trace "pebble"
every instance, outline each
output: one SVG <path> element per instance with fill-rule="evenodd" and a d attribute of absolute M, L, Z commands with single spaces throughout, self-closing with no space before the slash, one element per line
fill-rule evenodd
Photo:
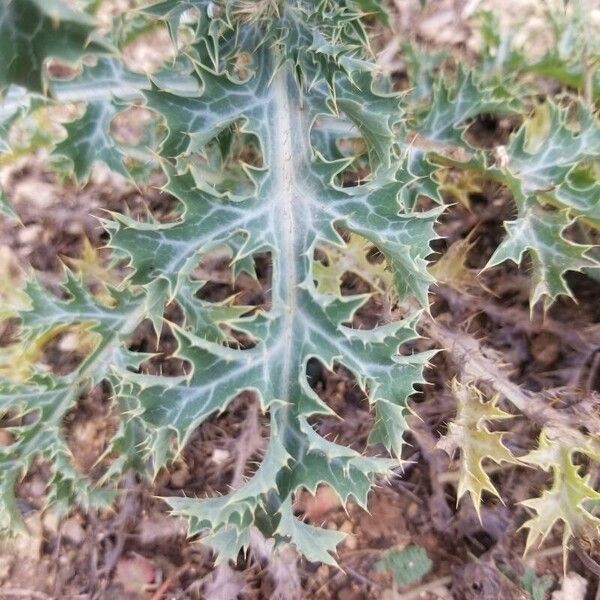
<path fill-rule="evenodd" d="M 81 347 L 81 340 L 79 335 L 74 332 L 70 332 L 63 336 L 60 340 L 58 346 L 60 351 L 67 352 L 71 352 Z"/>
<path fill-rule="evenodd" d="M 358 544 L 357 537 L 353 534 L 354 530 L 354 527 L 351 521 L 345 520 L 339 528 L 339 532 L 346 534 L 346 536 L 343 541 L 344 546 L 349 550 L 353 550 L 357 548 Z"/>
<path fill-rule="evenodd" d="M 219 466 L 225 464 L 230 457 L 229 451 L 222 449 L 216 448 L 213 452 L 211 458 L 212 462 Z"/>
<path fill-rule="evenodd" d="M 29 483 L 26 488 L 29 495 L 33 497 L 40 497 L 45 496 L 46 492 L 46 483 L 42 479 L 38 477 L 34 477 Z"/>
<path fill-rule="evenodd" d="M 415 502 L 411 502 L 407 509 L 407 518 L 412 519 L 417 516 L 417 515 L 419 511 L 419 507 L 417 503 Z"/>
<path fill-rule="evenodd" d="M 353 533 L 354 528 L 352 523 L 348 520 L 347 520 L 342 523 L 342 524 L 339 529 L 340 532 L 344 533 L 349 534 Z"/>
<path fill-rule="evenodd" d="M 175 471 L 171 473 L 170 478 L 170 482 L 173 487 L 180 488 L 185 486 L 191 479 L 189 470 L 188 466 L 183 462 Z"/>
<path fill-rule="evenodd" d="M 62 524 L 61 530 L 63 537 L 67 540 L 76 545 L 82 544 L 85 539 L 85 532 L 76 518 L 72 518 L 68 519 Z"/>
<path fill-rule="evenodd" d="M 59 519 L 57 514 L 53 510 L 48 510 L 44 515 L 42 521 L 43 527 L 45 532 L 53 536 L 57 534 L 59 527 Z"/>
<path fill-rule="evenodd" d="M 18 242 L 23 245 L 27 245 L 39 240 L 41 238 L 42 228 L 40 225 L 32 225 L 20 229 L 17 235 Z"/>
<path fill-rule="evenodd" d="M 0 429 L 0 447 L 4 447 L 8 446 L 13 443 L 14 440 L 12 435 L 7 431 Z"/>

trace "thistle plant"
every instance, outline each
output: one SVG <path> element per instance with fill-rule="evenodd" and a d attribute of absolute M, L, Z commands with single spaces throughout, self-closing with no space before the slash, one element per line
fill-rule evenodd
<path fill-rule="evenodd" d="M 0 448 L 0 502 L 4 529 L 22 525 L 14 488 L 38 459 L 52 465 L 47 502 L 67 508 L 75 502 L 91 505 L 110 502 L 123 471 L 132 469 L 150 478 L 182 451 L 199 425 L 225 410 L 241 392 L 254 393 L 269 421 L 269 444 L 256 472 L 238 488 L 215 498 L 163 498 L 224 561 L 249 546 L 253 527 L 277 543 L 292 543 L 308 560 L 334 563 L 333 553 L 343 534 L 307 524 L 294 514 L 294 494 L 327 484 L 345 505 L 351 499 L 364 507 L 375 480 L 388 478 L 401 461 L 408 405 L 432 352 L 399 352 L 417 338 L 416 326 L 434 278 L 428 269 L 436 222 L 443 209 L 437 172 L 445 164 L 494 178 L 511 189 L 519 212 L 489 266 L 530 253 L 535 271 L 531 303 L 569 293 L 563 273 L 595 266 L 590 246 L 567 240 L 563 231 L 577 218 L 586 226 L 598 227 L 598 189 L 593 162 L 600 153 L 600 130 L 592 112 L 582 107 L 572 129 L 566 109 L 545 107 L 538 130 L 525 123 L 501 155 L 472 147 L 463 132 L 470 119 L 489 112 L 512 113 L 523 109 L 521 100 L 477 74 L 460 72 L 455 83 L 439 81 L 428 104 L 397 92 L 375 63 L 364 23 L 365 14 L 381 11 L 380 3 L 355 0 L 165 0 L 141 9 L 134 17 L 149 26 L 165 24 L 177 56 L 152 75 L 129 71 L 119 51 L 126 26 L 101 36 L 91 13 L 73 10 L 57 0 L 11 0 L 0 6 L 1 85 L 5 102 L 0 117 L 1 151 L 10 151 L 10 125 L 40 107 L 79 102 L 82 116 L 66 125 L 66 137 L 52 148 L 71 178 L 84 185 L 96 160 L 130 179 L 141 160 L 163 170 L 164 192 L 177 201 L 176 216 L 166 222 L 114 213 L 103 219 L 114 261 L 128 265 L 126 281 L 105 283 L 101 294 L 92 290 L 74 264 L 65 266 L 61 297 L 49 293 L 32 272 L 19 290 L 2 287 L 3 318 L 18 321 L 19 335 L 2 353 L 19 369 L 4 369 L 0 392 L 0 412 L 11 442 Z M 315 359 L 331 370 L 339 364 L 352 373 L 370 405 L 374 420 L 365 454 L 320 436 L 314 421 L 334 413 L 310 386 L 306 366 Z M 105 453 L 115 458 L 99 481 L 90 482 L 72 464 L 63 426 L 65 416 L 89 389 L 107 384 L 122 421 Z M 255 275 L 255 257 L 267 255 L 273 267 L 268 302 L 263 306 L 241 306 L 233 298 L 221 304 L 198 298 L 204 283 L 193 276 L 202 260 L 217 250 L 228 253 L 232 275 Z M 378 251 L 385 262 L 374 265 L 359 255 L 362 278 L 371 265 L 375 290 L 384 285 L 394 304 L 404 308 L 402 317 L 367 330 L 353 326 L 354 316 L 370 295 L 343 295 L 339 277 L 327 272 L 339 257 L 361 254 L 361 247 Z M 143 368 L 151 355 L 134 350 L 131 340 L 137 328 L 149 319 L 158 338 L 168 328 L 177 340 L 175 356 L 185 365 L 178 376 L 151 375 Z M 153 148 L 131 149 L 113 138 L 110 122 L 134 103 L 156 114 L 159 143 Z M 66 376 L 53 373 L 38 363 L 43 346 L 66 331 L 77 333 L 88 353 Z M 52 79 L 46 67 L 50 58 L 78 65 L 71 79 Z M 164 312 L 177 305 L 183 318 L 173 323 Z M 490 432 L 465 415 L 479 439 Z M 342 139 L 357 140 L 355 153 L 343 152 Z M 479 409 L 484 419 L 506 414 L 496 409 Z M 319 250 L 331 260 L 327 267 L 314 258 Z M 476 495 L 493 487 L 487 478 Z"/>
<path fill-rule="evenodd" d="M 21 325 L 20 351 L 69 327 L 94 334 L 95 347 L 75 371 L 64 377 L 35 372 L 34 366 L 26 381 L 5 382 L 2 409 L 14 411 L 14 443 L 2 449 L 4 501 L 11 519 L 17 519 L 12 487 L 38 455 L 50 460 L 55 468 L 49 496 L 59 503 L 88 489 L 70 466 L 60 422 L 87 387 L 107 380 L 123 413 L 122 427 L 112 445 L 123 452 L 113 470 L 134 466 L 153 474 L 186 444 L 194 430 L 209 416 L 222 411 L 243 390 L 253 391 L 269 416 L 270 441 L 259 469 L 243 486 L 227 495 L 208 499 L 165 498 L 175 512 L 189 517 L 191 532 L 209 531 L 204 539 L 226 559 L 248 545 L 251 525 L 259 528 L 265 536 L 293 543 L 308 559 L 329 562 L 341 534 L 306 525 L 292 514 L 293 493 L 302 487 L 314 492 L 320 483 L 330 485 L 344 503 L 353 498 L 363 506 L 376 475 L 389 475 L 397 460 L 363 455 L 319 436 L 309 418 L 332 413 L 311 388 L 305 375 L 308 361 L 315 358 L 331 369 L 338 362 L 353 372 L 377 416 L 370 440 L 400 457 L 407 400 L 429 355 L 398 356 L 399 345 L 415 338 L 415 314 L 368 332 L 351 327 L 352 316 L 367 298 L 322 293 L 314 283 L 313 255 L 318 242 L 344 246 L 340 227 L 362 236 L 382 250 L 401 295 L 413 294 L 425 305 L 430 278 L 425 266 L 438 209 L 413 214 L 401 203 L 401 192 L 416 182 L 396 144 L 401 113 L 399 97 L 387 92 L 372 64 L 358 6 L 351 3 L 197 2 L 168 2 L 149 7 L 146 12 L 168 22 L 176 44 L 182 15 L 191 8 L 196 11 L 193 39 L 182 58 L 188 63 L 181 90 L 155 77 L 142 93 L 145 105 L 162 117 L 167 133 L 160 146 L 160 164 L 167 178 L 164 189 L 180 202 L 177 220 L 170 223 L 138 222 L 122 214 L 106 221 L 112 250 L 127 258 L 132 273 L 123 287 L 109 287 L 110 302 L 101 303 L 70 270 L 65 270 L 64 299 L 50 296 L 33 277 L 24 288 L 29 306 L 19 314 Z M 95 158 L 124 173 L 123 158 L 109 134 L 109 120 L 117 111 L 111 90 L 131 78 L 117 58 L 103 56 L 77 78 L 63 85 L 57 95 L 106 79 L 106 98 L 88 101 L 83 118 L 67 126 L 67 137 L 55 150 L 71 160 L 75 177 L 84 181 Z M 223 245 L 231 250 L 231 269 L 252 272 L 254 255 L 268 252 L 274 265 L 269 309 L 212 304 L 194 297 L 201 284 L 190 276 L 204 255 Z M 175 302 L 184 310 L 183 324 L 169 324 L 178 342 L 176 356 L 186 362 L 186 373 L 178 377 L 152 376 L 138 372 L 147 355 L 128 350 L 127 339 L 146 317 L 161 331 L 165 304 Z M 329 153 L 322 140 L 332 136 L 322 118 L 350 123 L 366 142 L 373 175 L 359 185 L 345 188 L 335 180 L 352 160 Z M 195 158 L 216 154 L 226 166 L 234 136 L 242 136 L 255 145 L 261 162 L 241 165 L 244 181 L 224 188 L 206 179 Z M 55 5 L 39 9 L 48 22 L 73 23 L 83 40 L 89 35 L 87 22 L 61 7 L 62 14 L 52 14 Z M 26 7 L 13 1 L 4 10 L 4 21 L 17 28 Z M 248 347 L 239 347 L 232 332 L 245 335 Z M 82 44 L 81 54 L 104 48 Z M 20 70 L 10 81 L 25 84 Z M 57 53 L 59 58 L 72 59 L 72 52 Z M 229 174 L 224 167 L 219 175 L 225 182 Z"/>

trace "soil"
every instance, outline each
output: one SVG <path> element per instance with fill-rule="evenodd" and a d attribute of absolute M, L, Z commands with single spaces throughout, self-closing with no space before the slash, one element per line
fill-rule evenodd
<path fill-rule="evenodd" d="M 128 475 L 112 510 L 78 509 L 60 518 L 44 508 L 47 466 L 37 464 L 19 487 L 20 508 L 25 512 L 29 535 L 0 542 L 0 598 L 142 600 L 197 598 L 248 599 L 301 596 L 317 600 L 417 599 L 527 599 L 521 580 L 528 569 L 550 581 L 549 591 L 559 590 L 565 581 L 560 531 L 552 532 L 542 547 L 523 557 L 525 533 L 519 529 L 529 514 L 520 502 L 539 492 L 547 482 L 546 474 L 508 464 L 490 470 L 502 500 L 486 495 L 480 520 L 469 498 L 456 501 L 456 463 L 435 445 L 457 410 L 447 384 L 460 371 L 451 352 L 440 351 L 426 371 L 427 384 L 413 398 L 404 462 L 390 481 L 380 483 L 371 494 L 367 511 L 353 503 L 344 508 L 326 488 L 297 497 L 297 509 L 307 521 L 350 534 L 339 548 L 339 569 L 306 562 L 291 554 L 274 564 L 269 548 L 257 546 L 234 564 L 216 566 L 209 550 L 195 539 L 186 539 L 185 524 L 168 516 L 160 495 L 213 495 L 222 492 L 253 469 L 240 473 L 236 453 L 245 444 L 248 466 L 260 458 L 268 428 L 251 395 L 240 395 L 223 415 L 209 419 L 195 434 L 180 457 L 151 482 Z M 510 196 L 495 187 L 486 186 L 470 195 L 468 208 L 458 202 L 450 206 L 438 225 L 437 260 L 455 243 L 468 237 L 472 242 L 462 286 L 440 285 L 431 290 L 431 311 L 437 323 L 493 350 L 508 379 L 581 416 L 582 422 L 594 416 L 600 390 L 600 283 L 581 274 L 568 276 L 576 299 L 561 299 L 545 314 L 528 311 L 528 269 L 506 264 L 478 275 L 503 235 L 502 222 L 513 213 Z M 170 219 L 175 201 L 158 190 L 162 180 L 158 174 L 143 188 L 136 188 L 98 166 L 84 188 L 57 179 L 43 153 L 21 159 L 2 171 L 2 183 L 21 221 L 0 217 L 0 270 L 33 267 L 49 290 L 58 294 L 61 261 L 80 258 L 88 240 L 107 266 L 106 236 L 98 220 L 108 210 L 141 216 L 148 211 L 161 220 Z M 81 398 L 64 424 L 75 467 L 95 478 L 103 472 L 103 450 L 118 424 L 107 387 L 100 385 Z M 329 373 L 316 364 L 311 376 L 316 391 L 344 420 L 322 419 L 314 423 L 320 433 L 363 451 L 372 417 L 351 375 L 342 366 Z M 464 19 L 465 2 L 442 2 L 422 13 L 417 3 L 407 2 L 395 12 L 398 32 L 408 31 L 413 24 L 424 42 L 469 52 L 471 31 Z M 268 300 L 270 257 L 257 257 L 258 283 L 243 275 L 231 284 L 226 260 L 216 257 L 202 266 L 202 278 L 208 275 L 212 284 L 203 289 L 204 298 L 216 302 L 237 293 L 240 304 L 264 305 Z M 432 562 L 432 568 L 419 582 L 395 589 L 390 574 L 377 566 L 386 551 L 411 545 L 423 547 Z M 505 443 L 519 456 L 531 448 L 539 432 L 536 424 L 518 415 L 506 430 Z M 45 348 L 45 362 L 60 372 L 69 372 L 81 357 L 66 334 Z M 569 552 L 567 567 L 572 582 L 578 573 L 587 591 L 572 600 L 598 598 L 598 579 L 576 552 Z M 507 136 L 514 122 L 475 123 L 470 133 L 483 146 Z M 356 317 L 369 327 L 384 319 L 385 303 L 376 297 Z M 146 322 L 136 332 L 132 344 L 139 350 L 157 348 L 153 330 Z M 444 348 L 425 325 L 418 350 Z M 366 283 L 354 276 L 344 280 L 346 294 L 365 290 Z M 182 366 L 168 360 L 148 364 L 147 369 L 178 372 Z M 160 339 L 159 349 L 168 356 L 175 346 L 168 329 Z M 6 344 L 14 333 L 14 324 L 0 325 L 0 343 Z M 112 273 L 117 279 L 125 274 L 125 267 L 113 264 Z M 593 560 L 596 548 L 583 549 Z M 379 39 L 376 45 L 385 48 L 387 39 Z"/>

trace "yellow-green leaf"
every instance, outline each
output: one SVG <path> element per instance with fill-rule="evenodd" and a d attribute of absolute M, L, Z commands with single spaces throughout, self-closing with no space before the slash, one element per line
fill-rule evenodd
<path fill-rule="evenodd" d="M 457 416 L 448 426 L 448 433 L 438 442 L 438 446 L 452 456 L 458 450 L 460 451 L 459 474 L 457 497 L 459 499 L 468 492 L 479 515 L 483 491 L 487 491 L 499 497 L 499 495 L 490 478 L 483 467 L 483 461 L 489 459 L 497 463 L 505 462 L 514 463 L 518 462 L 507 447 L 502 442 L 503 433 L 488 430 L 489 421 L 513 418 L 510 414 L 503 411 L 496 406 L 498 395 L 486 402 L 478 388 L 468 383 L 464 384 L 455 379 L 452 383 L 452 393 L 457 402 Z"/>

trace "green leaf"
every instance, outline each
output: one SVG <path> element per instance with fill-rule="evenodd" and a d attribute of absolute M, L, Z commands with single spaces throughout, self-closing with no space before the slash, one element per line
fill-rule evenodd
<path fill-rule="evenodd" d="M 68 299 L 62 300 L 51 294 L 35 279 L 29 279 L 25 289 L 29 304 L 20 313 L 22 332 L 19 344 L 22 349 L 22 360 L 30 361 L 27 370 L 30 374 L 22 381 L 0 378 L 0 414 L 15 414 L 8 429 L 14 438 L 14 442 L 0 449 L 0 484 L 7 487 L 5 480 L 14 482 L 23 477 L 35 459 L 40 457 L 52 461 L 53 477 L 49 486 L 49 495 L 54 503 L 68 503 L 75 496 L 82 502 L 94 502 L 99 498 L 106 498 L 106 491 L 94 491 L 73 468 L 69 459 L 70 454 L 64 438 L 63 419 L 79 398 L 90 386 L 108 378 L 112 367 L 135 367 L 146 356 L 133 357 L 122 345 L 123 340 L 143 316 L 130 293 L 111 291 L 116 306 L 110 307 L 100 304 L 85 288 L 80 279 L 67 270 L 63 286 Z M 62 376 L 50 375 L 36 363 L 36 356 L 46 343 L 67 329 L 82 333 L 92 332 L 95 340 L 81 363 L 72 373 Z M 8 356 L 11 361 L 10 370 L 0 361 L 3 372 L 11 372 L 18 376 L 15 359 Z M 16 526 L 14 514 L 11 527 Z M 36 352 L 27 351 L 33 346 Z M 5 496 L 10 495 L 6 487 Z"/>
<path fill-rule="evenodd" d="M 552 576 L 546 575 L 538 577 L 532 568 L 527 568 L 521 579 L 521 584 L 526 593 L 528 594 L 529 600 L 546 600 L 548 590 L 552 587 L 554 581 Z"/>
<path fill-rule="evenodd" d="M 406 586 L 417 582 L 430 572 L 433 564 L 426 551 L 423 547 L 413 544 L 403 548 L 392 548 L 386 551 L 382 554 L 381 558 L 376 564 L 377 569 L 391 572 L 396 587 Z"/>
<path fill-rule="evenodd" d="M 593 99 L 597 100 L 600 96 L 600 74 L 596 68 L 585 69 L 582 59 L 582 50 L 585 46 L 590 62 L 593 63 L 600 50 L 596 40 L 591 34 L 588 11 L 582 9 L 583 3 L 571 3 L 572 6 L 548 5 L 545 16 L 547 25 L 545 34 L 551 36 L 551 41 L 545 44 L 548 48 L 541 57 L 527 45 L 530 38 L 524 30 L 530 26 L 526 19 L 521 23 L 513 23 L 510 29 L 502 25 L 496 14 L 490 10 L 481 11 L 477 13 L 479 29 L 483 39 L 482 60 L 478 69 L 485 77 L 517 89 L 521 88 L 519 95 L 525 95 L 530 86 L 531 74 L 548 79 L 581 92 L 589 85 Z M 520 46 L 516 40 L 521 40 Z"/>
<path fill-rule="evenodd" d="M 564 211 L 558 212 L 532 207 L 516 220 L 504 223 L 508 233 L 506 239 L 499 245 L 488 263 L 488 268 L 509 260 L 520 264 L 525 253 L 529 254 L 533 266 L 530 296 L 530 303 L 532 307 L 543 298 L 546 306 L 561 294 L 572 296 L 564 275 L 568 271 L 580 271 L 587 267 L 597 267 L 596 263 L 588 254 L 592 246 L 574 243 L 565 238 L 564 231 L 572 222 Z"/>
<path fill-rule="evenodd" d="M 472 153 L 467 160 L 456 160 L 438 153 L 432 157 L 436 163 L 469 170 L 507 186 L 512 193 L 518 210 L 517 218 L 504 224 L 508 234 L 493 254 L 487 266 L 495 266 L 508 259 L 520 264 L 525 254 L 529 255 L 533 269 L 530 299 L 532 306 L 542 298 L 546 307 L 560 295 L 572 296 L 564 277 L 568 271 L 580 271 L 598 268 L 599 263 L 593 256 L 591 244 L 576 243 L 571 236 L 567 237 L 566 230 L 576 222 L 597 229 L 600 224 L 600 186 L 597 175 L 597 163 L 600 156 L 600 129 L 596 116 L 579 104 L 573 114 L 550 103 L 538 108 L 531 117 L 511 138 L 508 145 L 497 148 L 491 157 L 482 152 Z"/>
<path fill-rule="evenodd" d="M 10 152 L 9 132 L 13 123 L 30 110 L 32 102 L 31 96 L 24 90 L 13 86 L 8 92 L 0 105 L 0 153 Z"/>
<path fill-rule="evenodd" d="M 69 376 L 42 376 L 34 363 L 28 381 L 2 387 L 4 408 L 40 418 L 17 426 L 18 441 L 6 451 L 7 474 L 24 472 L 36 457 L 48 458 L 57 470 L 53 485 L 64 499 L 86 486 L 72 471 L 59 424 L 83 391 L 102 381 L 109 383 L 123 421 L 108 450 L 122 453 L 104 477 L 109 480 L 129 465 L 154 475 L 210 416 L 221 413 L 241 391 L 254 393 L 269 419 L 269 445 L 258 469 L 242 486 L 219 498 L 165 498 L 175 513 L 188 517 L 191 534 L 198 534 L 226 560 L 248 546 L 251 526 L 280 543 L 292 543 L 310 559 L 331 563 L 340 534 L 302 524 L 291 512 L 294 495 L 302 488 L 314 493 L 319 485 L 328 485 L 345 504 L 352 498 L 364 507 L 376 478 L 389 476 L 401 453 L 408 399 L 420 382 L 431 352 L 400 353 L 400 347 L 416 339 L 417 309 L 401 320 L 363 331 L 352 326 L 353 316 L 369 297 L 325 294 L 315 285 L 314 254 L 316 246 L 343 246 L 340 228 L 362 239 L 383 254 L 397 298 L 414 297 L 424 307 L 432 278 L 426 269 L 440 209 L 413 212 L 414 198 L 429 189 L 438 197 L 424 154 L 399 155 L 400 98 L 372 65 L 359 9 L 354 2 L 292 2 L 273 12 L 273 4 L 231 5 L 226 12 L 204 0 L 189 3 L 163 2 L 148 9 L 177 27 L 184 7 L 195 6 L 201 15 L 186 53 L 194 70 L 174 68 L 178 77 L 154 76 L 151 87 L 112 60 L 100 61 L 69 82 L 53 82 L 54 95 L 68 100 L 81 93 L 87 103 L 85 117 L 66 126 L 68 137 L 55 151 L 71 158 L 77 179 L 85 180 L 96 158 L 120 172 L 123 165 L 107 128 L 114 110 L 111 98 L 131 100 L 142 92 L 147 107 L 162 120 L 165 136 L 158 150 L 166 181 L 164 191 L 179 201 L 179 209 L 170 222 L 138 221 L 125 214 L 104 222 L 115 256 L 129 260 L 130 274 L 118 289 L 107 287 L 109 299 L 94 298 L 78 277 L 67 271 L 63 300 L 53 296 L 32 280 L 26 288 L 32 307 L 20 313 L 24 344 L 44 340 L 67 328 L 93 333 L 97 344 Z M 306 365 L 316 359 L 328 368 L 343 364 L 354 376 L 376 417 L 369 443 L 378 445 L 369 455 L 389 451 L 395 457 L 366 456 L 324 438 L 309 420 L 333 413 L 310 386 Z M 268 253 L 273 265 L 266 306 L 236 306 L 234 298 L 220 304 L 197 299 L 204 285 L 194 276 L 202 259 L 225 246 L 232 254 L 232 273 L 252 272 L 255 255 Z M 346 120 L 364 139 L 371 175 L 359 185 L 344 187 L 337 183 L 349 160 L 328 160 L 321 155 L 310 134 L 322 117 Z M 164 307 L 172 301 L 182 310 L 181 324 L 169 324 L 184 366 L 178 376 L 148 375 L 139 369 L 147 354 L 129 351 L 130 336 L 146 317 L 159 333 L 164 325 Z M 254 152 L 255 158 L 236 155 L 237 141 Z M 96 97 L 95 80 L 103 82 L 103 94 Z"/>
<path fill-rule="evenodd" d="M 414 131 L 428 143 L 448 144 L 470 148 L 470 144 L 465 139 L 464 134 L 468 124 L 473 118 L 486 113 L 512 113 L 518 108 L 518 104 L 513 100 L 500 88 L 485 86 L 478 81 L 475 74 L 460 68 L 457 75 L 456 83 L 452 85 L 442 79 L 434 86 L 431 100 L 423 114 L 418 116 L 413 126 Z"/>
<path fill-rule="evenodd" d="M 160 152 L 175 159 L 162 165 L 169 178 L 165 189 L 182 202 L 181 218 L 172 224 L 142 223 L 120 216 L 111 228 L 112 246 L 129 255 L 135 284 L 148 287 L 157 276 L 167 280 L 172 297 L 183 307 L 187 326 L 174 328 L 179 345 L 177 355 L 189 365 L 187 378 L 172 378 L 125 374 L 118 395 L 139 401 L 137 412 L 150 428 L 174 430 L 181 445 L 208 415 L 224 410 L 233 397 L 245 389 L 255 392 L 270 415 L 271 443 L 258 472 L 244 487 L 218 500 L 167 499 L 176 512 L 191 517 L 193 531 L 205 530 L 229 536 L 232 524 L 241 532 L 243 523 L 261 523 L 257 516 L 273 493 L 279 498 L 267 520 L 278 522 L 277 534 L 323 561 L 328 552 L 311 550 L 305 539 L 308 526 L 294 523 L 284 506 L 301 486 L 312 491 L 325 482 L 346 502 L 352 496 L 364 505 L 375 474 L 389 474 L 390 461 L 363 457 L 323 438 L 306 423 L 307 416 L 330 412 L 308 385 L 305 365 L 313 357 L 331 368 L 337 361 L 352 371 L 378 417 L 372 440 L 400 454 L 407 398 L 413 391 L 429 354 L 401 357 L 396 354 L 400 344 L 415 338 L 413 318 L 369 331 L 352 330 L 347 324 L 366 297 L 341 298 L 323 294 L 315 287 L 312 256 L 316 243 L 342 244 L 334 225 L 340 225 L 374 245 L 384 254 L 399 295 L 415 294 L 424 304 L 430 279 L 425 268 L 437 212 L 406 213 L 399 199 L 402 190 L 414 177 L 393 154 L 394 96 L 379 96 L 369 72 L 353 76 L 352 83 L 338 70 L 327 86 L 299 87 L 289 67 L 281 66 L 273 77 L 272 70 L 279 61 L 265 46 L 252 53 L 253 63 L 247 66 L 254 75 L 242 82 L 198 64 L 203 93 L 191 99 L 157 89 L 146 92 L 147 106 L 164 117 L 168 132 Z M 248 349 L 229 348 L 193 329 L 199 325 L 189 290 L 191 273 L 202 255 L 240 235 L 243 239 L 234 262 L 258 252 L 271 252 L 274 263 L 272 308 L 228 322 L 251 338 L 254 345 Z M 254 184 L 242 193 L 222 193 L 195 175 L 189 159 L 221 133 L 236 130 L 255 136 L 262 156 L 262 166 L 246 169 Z M 341 111 L 363 134 L 370 148 L 374 172 L 370 181 L 353 188 L 340 188 L 333 183 L 347 161 L 329 162 L 315 152 L 309 142 L 310 129 L 317 116 Z M 323 545 L 327 537 L 311 533 Z M 289 20 L 298 16 L 290 9 Z"/>
<path fill-rule="evenodd" d="M 286 539 L 291 539 L 298 551 L 310 561 L 337 566 L 337 562 L 332 557 L 337 545 L 344 539 L 345 535 L 341 532 L 319 528 L 306 524 L 293 516 L 291 500 L 287 499 L 281 508 L 281 519 L 276 533 Z"/>
<path fill-rule="evenodd" d="M 122 155 L 118 151 L 110 133 L 110 123 L 116 112 L 115 108 L 111 102 L 96 101 L 88 103 L 83 117 L 66 125 L 66 138 L 56 146 L 55 153 L 69 158 L 72 163 L 75 177 L 79 182 L 85 182 L 89 177 L 94 162 L 99 161 L 103 162 L 114 171 L 127 177 L 128 173 L 123 163 Z"/>
<path fill-rule="evenodd" d="M 589 168 L 590 161 L 600 159 L 600 126 L 595 115 L 583 105 L 578 105 L 575 117 L 571 120 L 569 111 L 549 102 L 537 108 L 533 115 L 512 137 L 506 149 L 506 160 L 503 166 L 508 178 L 508 182 L 520 210 L 527 204 L 527 199 L 534 197 L 539 201 L 549 203 L 560 208 L 566 208 L 575 216 L 591 219 L 598 226 L 600 194 L 597 179 Z"/>
<path fill-rule="evenodd" d="M 86 54 L 107 53 L 110 49 L 105 43 L 92 39 L 96 24 L 92 18 L 85 13 L 73 10 L 58 0 L 5 0 L 0 6 L 0 54 L 2 58 L 0 65 L 0 91 L 13 83 L 37 92 L 44 92 L 46 88 L 46 77 L 44 71 L 44 63 L 49 57 L 57 58 L 73 63 Z"/>
<path fill-rule="evenodd" d="M 357 5 L 368 15 L 375 15 L 386 27 L 391 27 L 390 16 L 387 8 L 386 8 L 384 0 L 356 0 Z"/>

